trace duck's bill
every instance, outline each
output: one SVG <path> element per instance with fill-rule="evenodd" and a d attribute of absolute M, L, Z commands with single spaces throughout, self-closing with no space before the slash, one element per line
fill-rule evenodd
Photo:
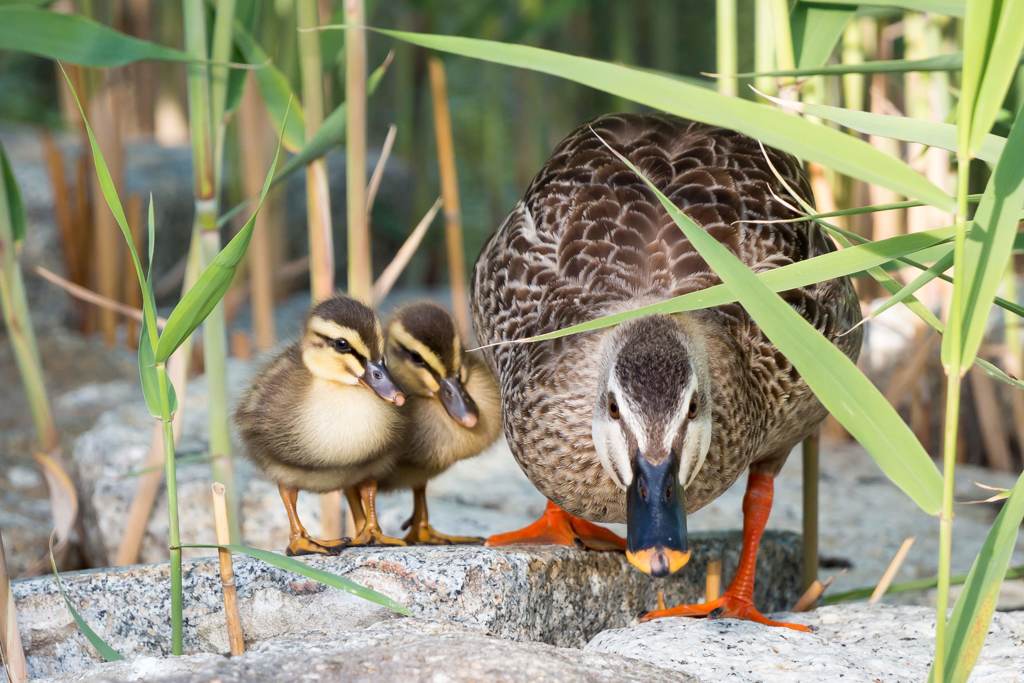
<path fill-rule="evenodd" d="M 670 575 L 685 566 L 690 559 L 682 488 L 678 480 L 678 460 L 675 454 L 669 454 L 656 463 L 651 462 L 642 454 L 636 457 L 633 468 L 633 479 L 627 490 L 627 558 L 632 565 L 645 574 L 657 577 Z"/>
<path fill-rule="evenodd" d="M 460 424 L 467 428 L 475 427 L 479 418 L 477 406 L 466 390 L 457 376 L 451 376 L 440 381 L 440 399 L 447 413 Z"/>
<path fill-rule="evenodd" d="M 364 375 L 360 378 L 360 382 L 372 390 L 381 398 L 400 407 L 405 401 L 405 395 L 395 382 L 382 362 L 371 362 L 366 363 Z"/>

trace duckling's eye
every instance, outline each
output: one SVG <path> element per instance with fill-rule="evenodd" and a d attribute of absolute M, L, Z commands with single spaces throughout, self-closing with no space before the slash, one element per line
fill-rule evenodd
<path fill-rule="evenodd" d="M 346 339 L 342 338 L 332 339 L 331 344 L 335 351 L 342 353 L 347 353 L 351 351 L 351 347 L 349 343 Z"/>
<path fill-rule="evenodd" d="M 407 350 L 409 356 L 412 363 L 421 366 L 425 366 L 426 362 L 422 356 L 422 355 L 415 351 Z"/>
<path fill-rule="evenodd" d="M 697 402 L 696 398 L 693 398 L 690 403 L 688 411 L 688 418 L 691 419 L 695 418 L 697 414 L 698 408 Z"/>
<path fill-rule="evenodd" d="M 608 412 L 611 418 L 615 420 L 619 420 L 621 415 L 619 407 L 614 397 L 609 397 L 608 406 Z"/>

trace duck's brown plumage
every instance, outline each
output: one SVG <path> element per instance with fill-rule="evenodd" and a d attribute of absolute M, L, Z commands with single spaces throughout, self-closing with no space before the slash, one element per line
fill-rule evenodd
<path fill-rule="evenodd" d="M 560 144 L 480 256 L 475 267 L 472 303 L 475 328 L 481 345 L 522 338 L 704 288 L 720 282 L 644 184 L 603 145 L 594 132 L 640 168 L 684 212 L 756 271 L 771 269 L 835 250 L 832 242 L 811 222 L 762 225 L 742 222 L 795 217 L 772 193 L 787 195 L 764 158 L 765 152 L 786 181 L 806 199 L 811 198 L 805 174 L 796 159 L 735 132 L 665 115 L 607 115 L 574 131 Z M 606 330 L 548 342 L 497 346 L 486 350 L 501 387 L 506 436 L 517 460 L 540 491 L 570 512 L 598 520 L 624 521 L 626 497 L 601 468 L 590 437 L 598 369 L 595 357 Z M 687 510 L 696 510 L 722 493 L 752 463 L 778 468 L 792 447 L 816 428 L 826 413 L 791 365 L 737 304 L 682 315 L 681 325 L 704 345 L 709 361 L 714 406 L 711 448 L 703 468 L 687 490 Z M 805 287 L 782 294 L 794 308 L 850 357 L 857 356 L 861 339 L 859 331 L 844 335 L 861 318 L 850 280 L 843 278 Z"/>

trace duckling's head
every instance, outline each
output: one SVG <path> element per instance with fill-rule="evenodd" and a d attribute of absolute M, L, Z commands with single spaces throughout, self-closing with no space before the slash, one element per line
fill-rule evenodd
<path fill-rule="evenodd" d="M 382 398 L 401 406 L 406 397 L 393 380 L 385 365 L 383 357 L 383 337 L 379 320 L 370 308 L 347 296 L 337 295 L 318 303 L 308 314 L 301 346 L 303 363 L 315 377 L 348 385 L 362 385 L 371 389 Z"/>
<path fill-rule="evenodd" d="M 632 564 L 646 574 L 666 576 L 683 567 L 689 560 L 684 499 L 684 489 L 700 470 L 710 446 L 712 421 L 705 351 L 695 335 L 688 334 L 676 319 L 666 316 L 652 316 L 623 323 L 602 340 L 601 368 L 592 426 L 594 446 L 607 474 L 627 493 L 627 557 Z"/>
<path fill-rule="evenodd" d="M 394 314 L 387 327 L 386 355 L 388 367 L 403 388 L 412 395 L 430 398 L 438 398 L 451 418 L 463 426 L 470 429 L 476 426 L 479 416 L 476 404 L 465 388 L 468 372 L 464 364 L 462 344 L 451 316 L 443 307 L 429 302 L 419 302 L 402 307 Z"/>

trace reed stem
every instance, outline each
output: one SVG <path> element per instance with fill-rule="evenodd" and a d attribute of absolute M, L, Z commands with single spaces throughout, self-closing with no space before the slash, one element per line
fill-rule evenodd
<path fill-rule="evenodd" d="M 239 656 L 245 652 L 244 637 L 239 614 L 235 582 L 230 550 L 219 548 L 218 553 L 221 582 L 226 621 L 228 631 L 229 649 L 232 656 Z M 225 487 L 221 482 L 215 482 L 212 486 L 212 495 L 217 543 L 222 546 L 231 544 L 227 510 Z"/>
<path fill-rule="evenodd" d="M 28 666 L 17 625 L 16 608 L 11 590 L 10 579 L 7 567 L 5 550 L 1 530 L 0 532 L 0 649 L 3 655 L 6 672 L 12 683 L 22 683 L 28 680 Z"/>
<path fill-rule="evenodd" d="M 737 19 L 737 5 L 736 0 L 716 0 L 716 54 L 718 78 L 718 93 L 729 96 L 738 96 L 738 81 L 736 76 L 738 60 Z"/>
<path fill-rule="evenodd" d="M 805 439 L 802 445 L 802 450 L 803 530 L 802 589 L 806 591 L 818 579 L 819 501 L 818 497 L 819 487 L 819 453 L 820 431 L 816 432 Z"/>
<path fill-rule="evenodd" d="M 428 66 L 433 104 L 438 161 L 445 220 L 445 232 L 453 315 L 460 334 L 463 339 L 469 338 L 470 331 L 463 240 L 461 207 L 450 113 L 448 103 L 446 77 L 443 62 L 437 57 L 431 57 Z"/>
<path fill-rule="evenodd" d="M 346 185 L 348 248 L 348 283 L 349 295 L 365 303 L 370 303 L 372 283 L 371 249 L 368 223 L 366 195 L 367 99 L 366 91 L 367 65 L 364 5 L 363 0 L 345 0 L 345 20 L 350 27 L 345 31 L 347 136 L 346 143 Z"/>
<path fill-rule="evenodd" d="M 183 653 L 183 603 L 182 560 L 176 479 L 175 445 L 169 395 L 169 381 L 164 363 L 158 363 L 156 368 L 161 408 L 161 419 L 163 430 L 165 477 L 168 505 L 168 543 L 170 550 L 169 568 L 170 572 L 172 644 L 172 654 L 178 656 Z"/>

